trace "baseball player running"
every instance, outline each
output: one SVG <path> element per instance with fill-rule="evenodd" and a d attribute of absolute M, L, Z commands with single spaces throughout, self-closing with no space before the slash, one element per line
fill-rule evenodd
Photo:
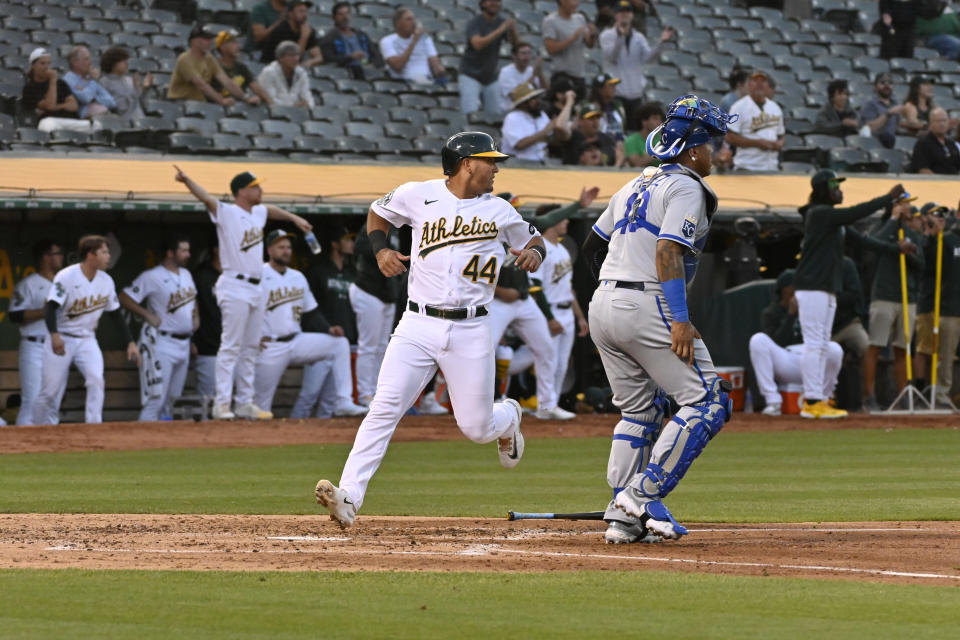
<path fill-rule="evenodd" d="M 281 230 L 273 230 L 267 236 L 266 244 L 269 260 L 263 267 L 263 292 L 264 320 L 260 354 L 257 359 L 255 382 L 255 403 L 267 412 L 271 410 L 274 395 L 283 373 L 290 364 L 309 364 L 324 360 L 329 361 L 337 397 L 335 416 L 353 416 L 366 414 L 367 408 L 352 403 L 352 388 L 349 341 L 341 335 L 337 336 L 328 333 L 329 326 L 321 315 L 316 301 L 302 272 L 290 267 L 292 252 L 291 234 Z"/>
<path fill-rule="evenodd" d="M 717 197 L 702 178 L 710 174 L 714 138 L 725 134 L 731 117 L 708 101 L 686 94 L 669 105 L 665 122 L 647 138 L 647 152 L 664 163 L 658 168 L 650 168 L 618 190 L 596 223 L 584 246 L 584 254 L 594 269 L 600 262 L 599 283 L 589 310 L 591 332 L 613 390 L 613 401 L 623 414 L 615 428 L 608 466 L 608 479 L 615 496 L 605 512 L 607 543 L 627 543 L 643 540 L 647 530 L 674 540 L 687 533 L 663 503 L 693 462 L 730 417 L 729 384 L 717 376 L 709 352 L 688 317 L 686 286 L 695 274 L 699 255 L 707 240 L 712 216 L 717 207 Z M 670 421 L 663 425 L 665 405 L 660 389 L 674 398 L 680 408 Z"/>
<path fill-rule="evenodd" d="M 183 237 L 172 237 L 165 243 L 163 263 L 141 273 L 119 296 L 120 305 L 144 319 L 139 346 L 143 365 L 140 370 L 142 410 L 139 417 L 139 421 L 154 421 L 170 416 L 173 401 L 181 396 L 186 378 L 190 356 L 190 343 L 192 335 L 199 325 L 199 318 L 196 306 L 197 291 L 192 275 L 186 268 L 191 254 L 189 240 Z"/>
<path fill-rule="evenodd" d="M 11 321 L 20 325 L 20 338 L 18 368 L 21 386 L 21 402 L 16 425 L 30 425 L 34 404 L 41 390 L 42 376 L 42 366 L 48 333 L 43 321 L 45 303 L 55 275 L 63 266 L 63 253 L 60 246 L 49 240 L 40 240 L 33 246 L 33 254 L 36 270 L 16 284 L 9 314 Z"/>
<path fill-rule="evenodd" d="M 279 207 L 261 204 L 262 196 L 261 180 L 249 172 L 239 173 L 229 184 L 236 204 L 218 201 L 174 164 L 177 171 L 175 179 L 185 184 L 193 196 L 205 205 L 211 220 L 217 228 L 220 261 L 223 271 L 216 284 L 217 301 L 222 315 L 221 343 L 216 362 L 216 393 L 212 415 L 213 419 L 270 419 L 273 415 L 254 404 L 255 366 L 262 334 L 264 309 L 260 284 L 263 266 L 262 258 L 264 227 L 267 219 L 292 222 L 305 233 L 313 228 L 306 220 Z M 231 411 L 231 403 L 235 375 L 236 379 L 235 411 Z"/>
<path fill-rule="evenodd" d="M 520 429 L 522 413 L 516 400 L 493 403 L 494 356 L 487 315 L 504 254 L 502 243 L 507 242 L 519 268 L 530 272 L 540 266 L 545 255 L 542 238 L 508 203 L 490 194 L 498 168 L 496 162 L 508 157 L 496 149 L 492 136 L 479 132 L 463 132 L 448 138 L 441 152 L 443 170 L 448 179 L 406 183 L 371 204 L 366 224 L 373 252 L 384 275 L 390 278 L 406 271 L 405 261 L 410 263 L 407 308 L 388 344 L 370 411 L 361 424 L 337 488 L 328 480 L 320 480 L 315 489 L 316 498 L 342 527 L 350 527 L 363 501 L 368 483 L 379 466 L 398 423 L 439 367 L 443 372 L 459 429 L 472 441 L 483 444 L 497 439 L 500 464 L 509 469 L 519 464 L 525 446 Z M 387 247 L 387 230 L 405 224 L 413 228 L 413 243 L 410 257 Z"/>
<path fill-rule="evenodd" d="M 44 350 L 41 390 L 32 413 L 32 424 L 58 424 L 60 403 L 64 393 L 71 364 L 75 364 L 83 376 L 86 388 L 85 423 L 101 423 L 104 398 L 104 360 L 95 335 L 99 319 L 105 311 L 110 312 L 117 330 L 127 343 L 127 358 L 141 366 L 140 354 L 120 313 L 120 308 L 113 279 L 105 272 L 109 264 L 110 254 L 106 238 L 97 234 L 80 238 L 78 251 L 81 262 L 62 269 L 55 276 L 47 296 L 45 310 L 45 323 L 50 336 L 50 348 Z"/>

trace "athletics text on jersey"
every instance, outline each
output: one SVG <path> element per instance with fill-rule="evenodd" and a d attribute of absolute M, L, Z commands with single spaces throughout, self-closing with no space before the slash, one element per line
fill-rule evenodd
<path fill-rule="evenodd" d="M 572 286 L 573 268 L 570 254 L 562 242 L 554 243 L 548 241 L 546 244 L 547 256 L 537 271 L 533 273 L 533 277 L 541 280 L 544 294 L 551 304 L 562 304 L 572 302 L 573 298 Z"/>
<path fill-rule="evenodd" d="M 193 329 L 193 315 L 197 293 L 193 278 L 188 269 L 180 268 L 176 274 L 163 266 L 159 265 L 142 273 L 123 292 L 139 305 L 145 300 L 147 308 L 161 320 L 159 330 L 179 334 L 191 334 Z"/>
<path fill-rule="evenodd" d="M 216 224 L 219 244 L 219 253 L 223 272 L 229 276 L 240 274 L 255 278 L 260 278 L 263 261 L 263 247 L 264 229 L 267 219 L 267 208 L 263 205 L 256 205 L 248 212 L 236 205 L 218 201 L 216 215 L 210 214 L 211 221 Z"/>
<path fill-rule="evenodd" d="M 287 268 L 282 274 L 269 264 L 263 264 L 261 288 L 263 292 L 265 313 L 264 313 L 263 336 L 274 339 L 302 332 L 300 324 L 302 314 L 310 312 L 317 308 L 318 304 L 303 273 L 295 269 Z"/>
<path fill-rule="evenodd" d="M 82 272 L 80 264 L 74 264 L 59 271 L 54 278 L 47 297 L 47 301 L 55 301 L 60 305 L 57 318 L 58 332 L 78 337 L 93 337 L 100 317 L 104 311 L 112 311 L 120 308 L 113 280 L 107 273 L 98 270 L 91 281 Z"/>

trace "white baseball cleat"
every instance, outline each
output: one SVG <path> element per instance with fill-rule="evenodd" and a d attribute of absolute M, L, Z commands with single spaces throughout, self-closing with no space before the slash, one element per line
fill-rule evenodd
<path fill-rule="evenodd" d="M 274 418 L 272 413 L 261 409 L 255 404 L 251 402 L 237 406 L 235 411 L 236 417 L 251 420 L 266 420 Z"/>
<path fill-rule="evenodd" d="M 227 404 L 215 404 L 212 409 L 211 414 L 213 420 L 232 420 L 236 418 L 236 415 L 230 410 L 230 406 Z"/>
<path fill-rule="evenodd" d="M 559 407 L 538 409 L 535 414 L 536 418 L 542 420 L 556 420 L 563 421 L 570 420 L 576 417 L 575 413 L 563 409 Z"/>
<path fill-rule="evenodd" d="M 608 527 L 604 535 L 604 539 L 607 544 L 655 543 L 662 541 L 661 536 L 647 531 L 647 529 L 640 525 L 613 520 L 608 523 Z"/>
<path fill-rule="evenodd" d="M 501 465 L 506 468 L 514 468 L 519 462 L 522 457 L 524 450 L 524 439 L 520 429 L 520 425 L 522 418 L 522 410 L 518 402 L 512 399 L 508 399 L 502 402 L 516 412 L 516 417 L 511 426 L 511 430 L 508 435 L 498 439 L 498 453 Z"/>
<path fill-rule="evenodd" d="M 687 529 L 678 523 L 661 500 L 651 500 L 632 487 L 628 487 L 617 495 L 614 501 L 616 507 L 634 518 L 642 519 L 647 529 L 667 539 L 675 540 L 688 533 Z"/>
<path fill-rule="evenodd" d="M 781 416 L 782 412 L 781 403 L 768 403 L 761 412 L 762 415 L 769 416 Z"/>
<path fill-rule="evenodd" d="M 423 395 L 420 401 L 419 412 L 423 415 L 444 415 L 449 413 L 448 409 L 440 404 L 436 399 L 435 394 L 431 392 Z"/>
<path fill-rule="evenodd" d="M 324 478 L 318 482 L 315 491 L 317 502 L 329 510 L 331 519 L 338 523 L 341 528 L 345 529 L 353 525 L 356 515 L 356 507 L 346 491 L 337 487 Z"/>
<path fill-rule="evenodd" d="M 369 407 L 361 405 L 350 403 L 339 408 L 332 414 L 336 417 L 352 417 L 366 415 L 369 411 Z"/>

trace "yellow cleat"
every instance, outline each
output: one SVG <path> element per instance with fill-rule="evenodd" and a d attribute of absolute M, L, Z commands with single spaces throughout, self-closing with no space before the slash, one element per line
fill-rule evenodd
<path fill-rule="evenodd" d="M 832 407 L 828 402 L 823 400 L 811 404 L 804 400 L 801 411 L 800 417 L 814 419 L 834 419 L 843 418 L 848 416 L 848 412 L 844 410 Z"/>

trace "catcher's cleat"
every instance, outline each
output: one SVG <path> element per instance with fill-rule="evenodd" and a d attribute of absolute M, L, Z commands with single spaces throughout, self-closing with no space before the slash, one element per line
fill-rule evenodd
<path fill-rule="evenodd" d="M 645 526 L 613 520 L 608 523 L 608 527 L 604 535 L 604 540 L 608 544 L 653 543 L 663 541 L 661 536 L 648 531 Z"/>

